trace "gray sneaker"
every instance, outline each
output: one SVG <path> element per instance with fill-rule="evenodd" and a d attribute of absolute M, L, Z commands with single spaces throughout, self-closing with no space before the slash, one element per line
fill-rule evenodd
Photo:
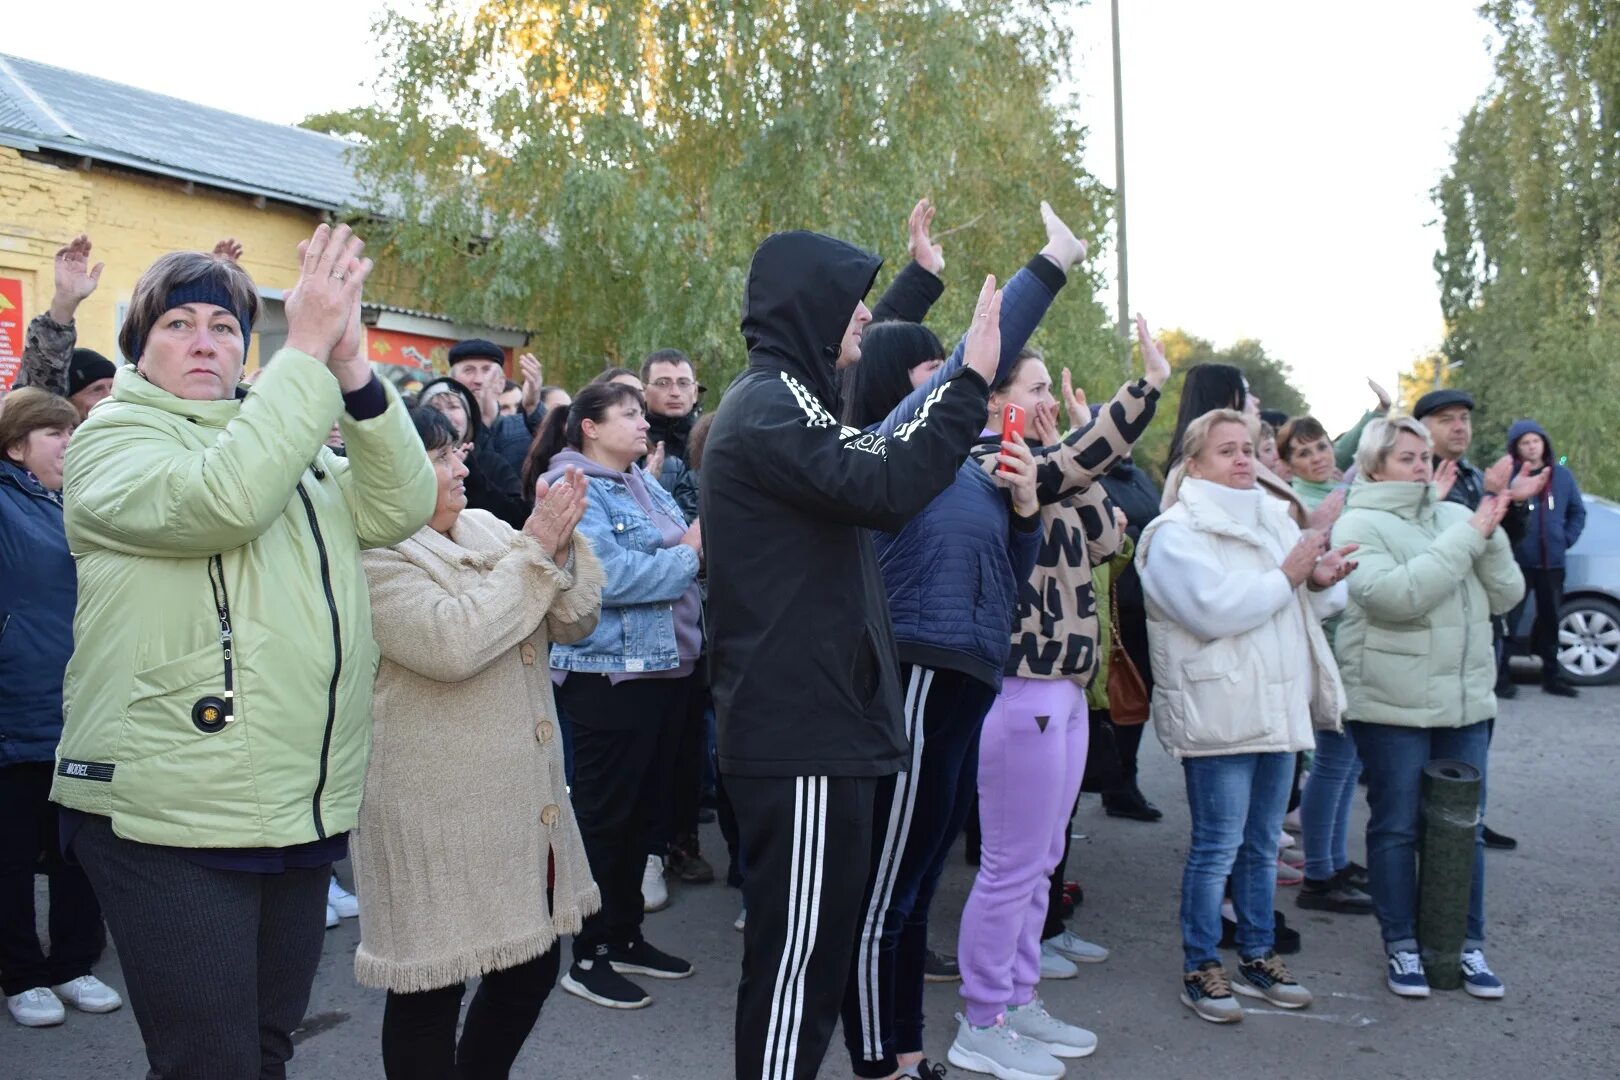
<path fill-rule="evenodd" d="M 1037 996 L 1025 1006 L 1007 1008 L 1006 1013 L 1006 1024 L 1021 1036 L 1043 1045 L 1048 1052 L 1059 1058 L 1084 1058 L 1095 1052 L 1098 1044 L 1097 1036 L 1091 1031 L 1052 1017 L 1047 1011 L 1041 998 Z"/>
<path fill-rule="evenodd" d="M 1203 1019 L 1215 1023 L 1233 1023 L 1243 1020 L 1242 1010 L 1232 993 L 1232 984 L 1224 966 L 1218 961 L 1209 961 L 1200 966 L 1197 971 L 1184 973 L 1181 1001 Z"/>
<path fill-rule="evenodd" d="M 1066 1066 L 1042 1045 L 1020 1036 L 1003 1018 L 989 1028 L 975 1028 L 959 1013 L 959 1029 L 955 1040 L 949 1049 L 947 1059 L 954 1066 L 974 1072 L 989 1074 L 1001 1080 L 1057 1080 L 1065 1075 Z"/>
<path fill-rule="evenodd" d="M 1109 956 L 1109 951 L 1106 947 L 1087 941 L 1067 929 L 1058 935 L 1043 942 L 1043 946 L 1050 946 L 1054 951 L 1075 963 L 1098 963 L 1106 961 Z"/>
<path fill-rule="evenodd" d="M 1310 992 L 1298 984 L 1281 959 L 1272 951 L 1252 960 L 1240 961 L 1239 978 L 1232 987 L 1238 993 L 1267 1000 L 1280 1007 L 1288 1009 L 1304 1008 L 1312 1003 L 1313 998 Z"/>

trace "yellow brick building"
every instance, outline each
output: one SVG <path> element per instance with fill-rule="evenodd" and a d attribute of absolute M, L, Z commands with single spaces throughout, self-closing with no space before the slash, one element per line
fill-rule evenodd
<path fill-rule="evenodd" d="M 363 206 L 365 197 L 347 162 L 348 143 L 331 136 L 259 121 L 0 53 L 0 280 L 21 282 L 22 326 L 51 303 L 54 252 L 80 232 L 91 236 L 94 260 L 106 263 L 98 290 L 78 309 L 78 343 L 117 360 L 116 334 L 137 278 L 156 257 L 180 249 L 210 250 L 221 238 L 234 237 L 245 247 L 241 262 L 259 287 L 264 308 L 249 347 L 249 368 L 270 357 L 286 336 L 280 297 L 297 279 L 296 245 L 319 224 Z M 423 297 L 367 297 L 368 350 L 376 361 L 411 364 L 407 357 L 433 357 L 442 371 L 444 349 L 455 340 L 478 335 L 513 350 L 528 340 L 522 331 L 459 324 L 430 313 L 433 305 Z"/>

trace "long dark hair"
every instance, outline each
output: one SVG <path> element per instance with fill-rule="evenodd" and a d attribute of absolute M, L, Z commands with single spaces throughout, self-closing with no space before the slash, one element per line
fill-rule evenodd
<path fill-rule="evenodd" d="M 920 324 L 897 320 L 869 325 L 863 335 L 860 361 L 851 367 L 843 391 L 845 424 L 861 429 L 880 422 L 912 391 L 909 372 L 919 364 L 946 356 L 941 343 L 931 330 Z"/>
<path fill-rule="evenodd" d="M 569 407 L 550 410 L 531 444 L 524 463 L 522 478 L 523 490 L 532 492 L 538 479 L 548 471 L 552 458 L 565 449 L 581 450 L 583 445 L 583 422 L 587 420 L 598 423 L 604 420 L 609 410 L 627 401 L 633 401 L 646 410 L 644 395 L 632 386 L 621 383 L 593 382 L 581 390 Z"/>
<path fill-rule="evenodd" d="M 1185 373 L 1179 410 L 1166 464 L 1167 473 L 1182 458 L 1181 450 L 1184 433 L 1191 422 L 1204 414 L 1217 409 L 1231 409 L 1242 413 L 1247 399 L 1243 372 L 1236 366 L 1219 363 L 1200 363 L 1189 367 Z"/>

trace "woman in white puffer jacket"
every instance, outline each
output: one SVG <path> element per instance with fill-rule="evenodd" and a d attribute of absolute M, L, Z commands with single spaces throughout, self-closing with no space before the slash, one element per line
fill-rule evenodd
<path fill-rule="evenodd" d="M 1138 542 L 1137 561 L 1145 593 L 1154 684 L 1152 715 L 1161 742 L 1184 766 L 1193 829 L 1182 885 L 1181 923 L 1185 956 L 1182 1002 L 1212 1023 L 1241 1020 L 1233 989 L 1287 1008 L 1302 1008 L 1312 1001 L 1274 952 L 1273 902 L 1278 838 L 1292 780 L 1294 753 L 1313 746 L 1313 724 L 1337 730 L 1344 705 L 1343 689 L 1319 620 L 1344 608 L 1352 546 L 1329 552 L 1323 535 L 1300 531 L 1283 504 L 1256 486 L 1256 424 L 1233 410 L 1215 410 L 1193 422 L 1182 437 L 1186 474 L 1177 503 L 1147 527 Z M 1218 957 L 1221 900 L 1229 873 L 1238 925 L 1239 977 L 1234 985 Z"/>

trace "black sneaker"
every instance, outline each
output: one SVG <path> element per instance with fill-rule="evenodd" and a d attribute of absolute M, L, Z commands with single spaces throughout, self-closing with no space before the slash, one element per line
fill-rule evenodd
<path fill-rule="evenodd" d="M 560 986 L 567 992 L 603 1007 L 626 1010 L 643 1008 L 653 1003 L 650 995 L 614 970 L 605 960 L 599 957 L 588 960 L 576 960 L 560 981 Z"/>
<path fill-rule="evenodd" d="M 1274 952 L 1283 955 L 1297 954 L 1303 945 L 1300 934 L 1288 926 L 1285 917 L 1281 911 L 1274 911 Z M 1237 927 L 1235 922 L 1222 916 L 1222 936 L 1219 943 L 1219 948 L 1237 949 L 1236 935 Z"/>
<path fill-rule="evenodd" d="M 1368 890 L 1370 881 L 1368 868 L 1352 861 L 1338 871 L 1343 880 L 1355 888 L 1364 892 Z"/>
<path fill-rule="evenodd" d="M 1373 901 L 1369 895 L 1349 884 L 1342 872 L 1327 879 L 1313 879 L 1306 876 L 1296 901 L 1298 906 L 1303 909 L 1355 914 L 1365 914 L 1373 912 Z"/>
<path fill-rule="evenodd" d="M 1516 698 L 1518 691 L 1517 685 L 1509 679 L 1499 679 L 1494 689 L 1495 696 L 1500 699 L 1509 699 Z"/>
<path fill-rule="evenodd" d="M 1517 848 L 1518 842 L 1515 838 L 1499 833 L 1487 826 L 1482 826 L 1482 835 L 1484 844 L 1488 849 L 1505 850 L 1512 850 Z"/>
<path fill-rule="evenodd" d="M 1106 816 L 1146 822 L 1157 822 L 1163 818 L 1163 812 L 1152 804 L 1138 791 L 1134 790 L 1123 794 L 1104 795 L 1102 800 Z"/>
<path fill-rule="evenodd" d="M 931 983 L 961 982 L 961 972 L 957 958 L 946 956 L 929 947 L 926 952 L 924 966 L 924 981 Z"/>
<path fill-rule="evenodd" d="M 1550 679 L 1543 682 L 1543 692 L 1553 696 L 1569 698 L 1575 698 L 1579 696 L 1579 692 L 1575 687 L 1560 679 Z"/>
<path fill-rule="evenodd" d="M 917 1066 L 915 1076 L 920 1080 L 944 1080 L 947 1076 L 947 1071 L 943 1065 L 934 1064 L 925 1058 Z M 903 1073 L 902 1077 L 908 1076 L 912 1074 Z"/>
<path fill-rule="evenodd" d="M 681 979 L 691 976 L 694 970 L 690 962 L 671 956 L 652 946 L 643 939 L 624 946 L 607 949 L 606 958 L 613 971 L 623 974 L 639 974 L 662 979 Z"/>

